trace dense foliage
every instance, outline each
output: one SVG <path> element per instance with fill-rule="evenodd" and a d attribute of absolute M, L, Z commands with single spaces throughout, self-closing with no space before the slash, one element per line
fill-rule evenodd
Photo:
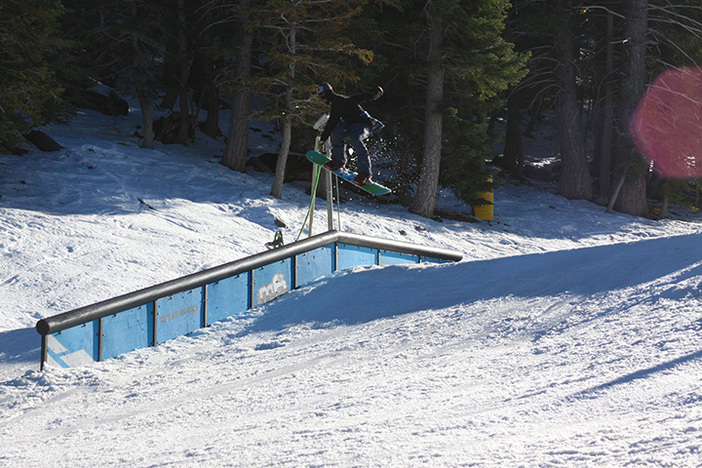
<path fill-rule="evenodd" d="M 493 130 L 495 122 L 507 122 L 505 152 L 495 162 L 518 178 L 524 166 L 521 139 L 546 112 L 558 115 L 562 165 L 558 191 L 571 198 L 612 198 L 619 179 L 624 201 L 617 209 L 641 214 L 641 180 L 646 178 L 626 137 L 626 120 L 632 105 L 655 75 L 669 67 L 696 65 L 701 58 L 702 8 L 697 0 L 682 0 L 673 4 L 660 0 L 604 0 L 593 3 L 567 0 L 431 0 L 238 0 L 233 2 L 221 0 L 5 0 L 0 7 L 0 152 L 10 152 L 29 130 L 59 116 L 59 97 L 79 107 L 81 92 L 96 82 L 107 84 L 119 95 L 137 97 L 144 115 L 142 147 L 151 147 L 153 139 L 186 144 L 198 123 L 208 136 L 229 135 L 224 164 L 241 171 L 246 158 L 246 122 L 251 115 L 277 121 L 283 137 L 273 195 L 280 196 L 288 151 L 309 148 L 314 134 L 310 127 L 325 107 L 312 93 L 317 82 L 330 82 L 340 93 L 351 94 L 380 85 L 387 91 L 371 112 L 386 124 L 382 137 L 387 151 L 397 156 L 395 190 L 413 211 L 430 217 L 439 184 L 452 188 L 457 195 L 474 205 L 491 169 L 485 165 L 502 134 Z M 219 126 L 219 108 L 231 104 L 233 117 L 229 132 Z M 152 123 L 151 110 L 157 107 L 173 111 L 169 122 Z"/>
<path fill-rule="evenodd" d="M 52 67 L 51 61 L 56 59 L 59 49 L 63 42 L 58 35 L 58 19 L 63 12 L 63 8 L 59 0 L 5 0 L 0 7 L 0 153 L 11 152 L 16 146 L 20 138 L 34 126 L 42 125 L 48 118 L 56 117 L 57 101 L 62 90 L 55 76 L 56 72 Z"/>

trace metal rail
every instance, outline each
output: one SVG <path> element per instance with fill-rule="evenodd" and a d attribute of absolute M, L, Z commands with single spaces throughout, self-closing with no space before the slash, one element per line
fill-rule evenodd
<path fill-rule="evenodd" d="M 44 336 L 51 334 L 113 314 L 149 303 L 165 297 L 204 286 L 211 283 L 265 266 L 330 244 L 339 243 L 414 255 L 449 261 L 459 261 L 463 255 L 454 251 L 417 245 L 404 242 L 387 240 L 334 231 L 329 231 L 301 241 L 225 264 L 163 283 L 40 320 L 36 324 L 37 332 Z"/>

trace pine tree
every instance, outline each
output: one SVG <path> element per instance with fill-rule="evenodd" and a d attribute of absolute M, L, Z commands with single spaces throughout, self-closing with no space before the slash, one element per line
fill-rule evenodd
<path fill-rule="evenodd" d="M 607 0 L 599 2 L 535 2 L 524 0 L 518 3 L 521 38 L 528 37 L 534 54 L 529 66 L 534 80 L 526 79 L 524 85 L 532 85 L 541 96 L 550 96 L 549 88 L 558 90 L 558 130 L 563 165 L 559 182 L 559 193 L 573 198 L 588 198 L 587 153 L 593 153 L 593 165 L 601 197 L 610 197 L 610 206 L 631 214 L 646 214 L 646 177 L 648 169 L 629 136 L 628 125 L 630 117 L 645 89 L 645 85 L 659 72 L 670 66 L 695 63 L 700 51 L 696 41 L 701 34 L 699 18 L 702 8 L 693 0 L 671 3 L 658 0 L 654 2 Z M 594 147 L 590 150 L 583 135 L 590 127 L 594 133 Z M 534 18 L 551 27 L 547 28 L 534 23 Z M 554 50 L 553 54 L 542 54 L 539 50 Z"/>
<path fill-rule="evenodd" d="M 236 171 L 245 172 L 248 153 L 249 116 L 250 110 L 251 92 L 250 81 L 254 34 L 250 16 L 251 0 L 240 0 L 238 7 L 234 11 L 237 30 L 234 36 L 234 65 L 230 67 L 232 76 L 222 87 L 226 88 L 230 97 L 231 113 L 227 141 L 222 160 L 222 164 Z"/>
<path fill-rule="evenodd" d="M 250 86 L 265 96 L 268 104 L 258 115 L 265 119 L 280 121 L 282 138 L 271 195 L 281 198 L 286 164 L 291 144 L 293 127 L 308 124 L 319 115 L 321 102 L 313 97 L 315 86 L 322 80 L 336 84 L 356 81 L 350 59 L 356 59 L 368 64 L 372 59 L 372 54 L 368 51 L 357 48 L 345 37 L 344 30 L 353 16 L 360 13 L 364 0 L 335 0 L 324 2 L 313 0 L 300 0 L 293 2 L 286 0 L 251 1 L 250 18 L 251 26 L 261 34 L 260 51 L 264 58 L 261 71 L 250 80 Z"/>
<path fill-rule="evenodd" d="M 648 10 L 648 39 L 655 47 L 649 50 L 658 52 L 648 62 L 653 76 L 657 75 L 671 67 L 680 67 L 684 66 L 699 67 L 702 62 L 702 17 L 702 6 L 698 0 L 680 0 L 673 3 L 663 0 L 650 0 Z"/>
<path fill-rule="evenodd" d="M 442 156 L 441 182 L 449 187 L 468 203 L 474 206 L 481 203 L 478 193 L 491 188 L 487 180 L 488 172 L 485 167 L 485 160 L 490 158 L 497 139 L 489 135 L 487 117 L 502 102 L 501 93 L 520 81 L 527 74 L 524 65 L 528 55 L 515 52 L 513 44 L 505 40 L 505 27 L 509 2 L 481 1 L 461 2 L 460 15 L 450 13 L 451 20 L 448 39 L 447 97 L 448 101 L 447 126 L 444 134 L 447 144 L 447 149 Z"/>
<path fill-rule="evenodd" d="M 165 0 L 105 0 L 98 3 L 87 0 L 64 0 L 83 20 L 80 29 L 76 29 L 73 33 L 80 36 L 85 47 L 81 60 L 88 73 L 96 79 L 110 85 L 122 94 L 134 96 L 138 99 L 143 115 L 143 136 L 141 147 L 152 148 L 154 138 L 151 108 L 159 88 L 161 76 L 160 59 L 164 56 L 165 18 L 170 3 Z"/>
<path fill-rule="evenodd" d="M 557 21 L 555 42 L 552 49 L 552 55 L 554 59 L 554 78 L 557 85 L 556 100 L 556 119 L 558 130 L 558 140 L 562 163 L 560 176 L 558 182 L 558 194 L 573 199 L 592 199 L 592 186 L 585 141 L 584 127 L 582 123 L 582 103 L 579 98 L 577 61 L 580 52 L 574 39 L 577 29 L 575 25 L 579 20 L 578 10 L 572 0 L 560 0 L 554 3 Z"/>
<path fill-rule="evenodd" d="M 410 211 L 428 217 L 433 214 L 439 182 L 444 183 L 467 201 L 476 203 L 478 192 L 484 188 L 487 175 L 484 161 L 490 154 L 494 141 L 487 136 L 486 115 L 495 104 L 498 94 L 523 77 L 524 56 L 515 53 L 511 44 L 505 41 L 503 34 L 508 3 L 503 1 L 477 0 L 398 1 L 395 9 L 386 8 L 376 17 L 385 34 L 386 42 L 377 52 L 387 63 L 382 80 L 393 84 L 388 90 L 387 104 L 395 107 L 395 112 L 386 118 L 391 127 L 395 127 L 401 143 L 400 154 L 415 156 L 421 168 L 416 192 Z M 411 167 L 408 161 L 400 163 L 401 167 Z M 409 179 L 407 174 L 399 176 Z"/>
<path fill-rule="evenodd" d="M 615 135 L 614 123 L 616 100 L 616 91 L 618 87 L 618 82 L 615 70 L 618 52 L 615 48 L 616 41 L 615 16 L 619 14 L 611 8 L 598 8 L 587 10 L 588 22 L 591 24 L 589 34 L 593 48 L 590 56 L 593 63 L 589 68 L 592 77 L 588 80 L 591 84 L 592 119 L 592 130 L 594 143 L 592 167 L 594 176 L 597 180 L 597 190 L 601 198 L 605 199 L 612 191 L 612 169 L 613 147 Z"/>
<path fill-rule="evenodd" d="M 58 19 L 64 10 L 59 0 L 12 0 L 3 2 L 0 8 L 0 154 L 12 151 L 20 141 L 21 136 L 29 131 L 32 127 L 46 123 L 51 117 L 55 117 L 56 105 L 62 90 L 55 77 L 56 72 L 54 67 L 57 62 L 51 58 L 63 44 L 58 35 Z"/>
<path fill-rule="evenodd" d="M 624 34 L 627 40 L 623 47 L 622 68 L 623 72 L 620 95 L 620 110 L 616 123 L 618 130 L 618 140 L 616 156 L 616 162 L 621 179 L 620 192 L 616 198 L 614 206 L 616 210 L 629 214 L 642 216 L 647 213 L 646 190 L 646 181 L 647 165 L 636 148 L 628 132 L 628 127 L 631 116 L 644 92 L 646 83 L 647 28 L 648 0 L 624 0 L 624 10 L 626 20 Z"/>

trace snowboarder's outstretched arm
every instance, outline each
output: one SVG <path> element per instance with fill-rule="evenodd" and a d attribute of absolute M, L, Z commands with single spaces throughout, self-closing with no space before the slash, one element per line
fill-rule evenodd
<path fill-rule="evenodd" d="M 378 85 L 374 91 L 360 94 L 351 97 L 347 97 L 335 94 L 331 94 L 328 100 L 330 103 L 330 114 L 321 136 L 321 140 L 325 141 L 330 137 L 332 132 L 342 118 L 348 122 L 363 122 L 367 121 L 371 126 L 370 116 L 363 109 L 359 103 L 363 101 L 375 100 L 383 95 L 383 89 Z"/>
<path fill-rule="evenodd" d="M 376 86 L 376 89 L 370 92 L 363 93 L 355 95 L 350 98 L 359 103 L 369 101 L 374 101 L 378 99 L 383 95 L 384 91 L 380 86 Z"/>

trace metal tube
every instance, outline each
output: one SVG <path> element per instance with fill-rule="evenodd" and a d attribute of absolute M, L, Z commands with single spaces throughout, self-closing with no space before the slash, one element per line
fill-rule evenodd
<path fill-rule="evenodd" d="M 158 298 L 153 301 L 153 327 L 152 346 L 158 346 L 158 338 L 157 340 L 158 334 Z"/>
<path fill-rule="evenodd" d="M 41 344 L 41 350 L 40 355 L 41 353 L 40 366 L 40 371 L 44 370 L 45 363 L 47 359 L 47 337 L 46 335 L 42 335 Z"/>
<path fill-rule="evenodd" d="M 313 234 L 313 221 L 315 209 L 316 196 L 315 185 L 316 187 L 315 178 L 319 178 L 319 172 L 315 170 L 317 169 L 316 165 L 313 165 L 313 171 L 315 171 L 313 175 L 313 181 L 311 189 L 311 197 L 308 227 L 308 238 L 311 238 Z"/>
<path fill-rule="evenodd" d="M 297 289 L 298 287 L 298 256 L 296 255 L 292 257 L 292 288 L 290 289 Z"/>
<path fill-rule="evenodd" d="M 340 205 L 340 196 L 339 177 L 335 175 L 336 196 L 337 202 L 337 229 L 338 231 L 342 231 L 342 227 L 340 213 L 341 210 Z"/>
<path fill-rule="evenodd" d="M 328 231 L 332 231 L 334 229 L 333 222 L 333 195 L 332 176 L 331 172 L 327 170 L 325 173 L 326 194 L 327 208 Z"/>
<path fill-rule="evenodd" d="M 463 257 L 459 252 L 422 246 L 396 241 L 391 241 L 334 231 L 330 231 L 300 241 L 183 277 L 57 315 L 40 320 L 36 324 L 37 331 L 44 336 L 112 314 L 153 302 L 154 306 L 154 342 L 156 342 L 158 308 L 156 301 L 160 298 L 166 297 L 240 274 L 251 272 L 251 306 L 256 303 L 253 295 L 254 279 L 253 270 L 278 261 L 331 244 L 340 243 L 372 248 L 381 248 L 392 251 L 451 261 L 458 261 Z M 335 246 L 334 270 L 338 269 L 338 254 Z"/>
<path fill-rule="evenodd" d="M 337 242 L 333 244 L 333 261 L 332 272 L 336 272 L 338 269 L 338 242 Z"/>
<path fill-rule="evenodd" d="M 203 316 L 202 325 L 203 327 L 207 327 L 209 326 L 208 321 L 208 284 L 203 285 Z"/>
<path fill-rule="evenodd" d="M 98 362 L 102 361 L 102 353 L 103 335 L 104 337 L 103 328 L 103 317 L 101 317 L 98 321 Z"/>
<path fill-rule="evenodd" d="M 343 232 L 338 232 L 338 242 L 362 247 L 373 248 L 378 248 L 399 253 L 405 253 L 413 255 L 422 255 L 426 257 L 452 261 L 460 261 L 462 258 L 462 254 L 458 252 L 446 249 L 418 245 L 400 241 L 387 240 Z"/>
<path fill-rule="evenodd" d="M 250 297 L 249 304 L 249 309 L 253 309 L 254 308 L 256 304 L 255 291 L 255 269 L 251 269 L 250 273 L 249 274 L 249 293 Z"/>

